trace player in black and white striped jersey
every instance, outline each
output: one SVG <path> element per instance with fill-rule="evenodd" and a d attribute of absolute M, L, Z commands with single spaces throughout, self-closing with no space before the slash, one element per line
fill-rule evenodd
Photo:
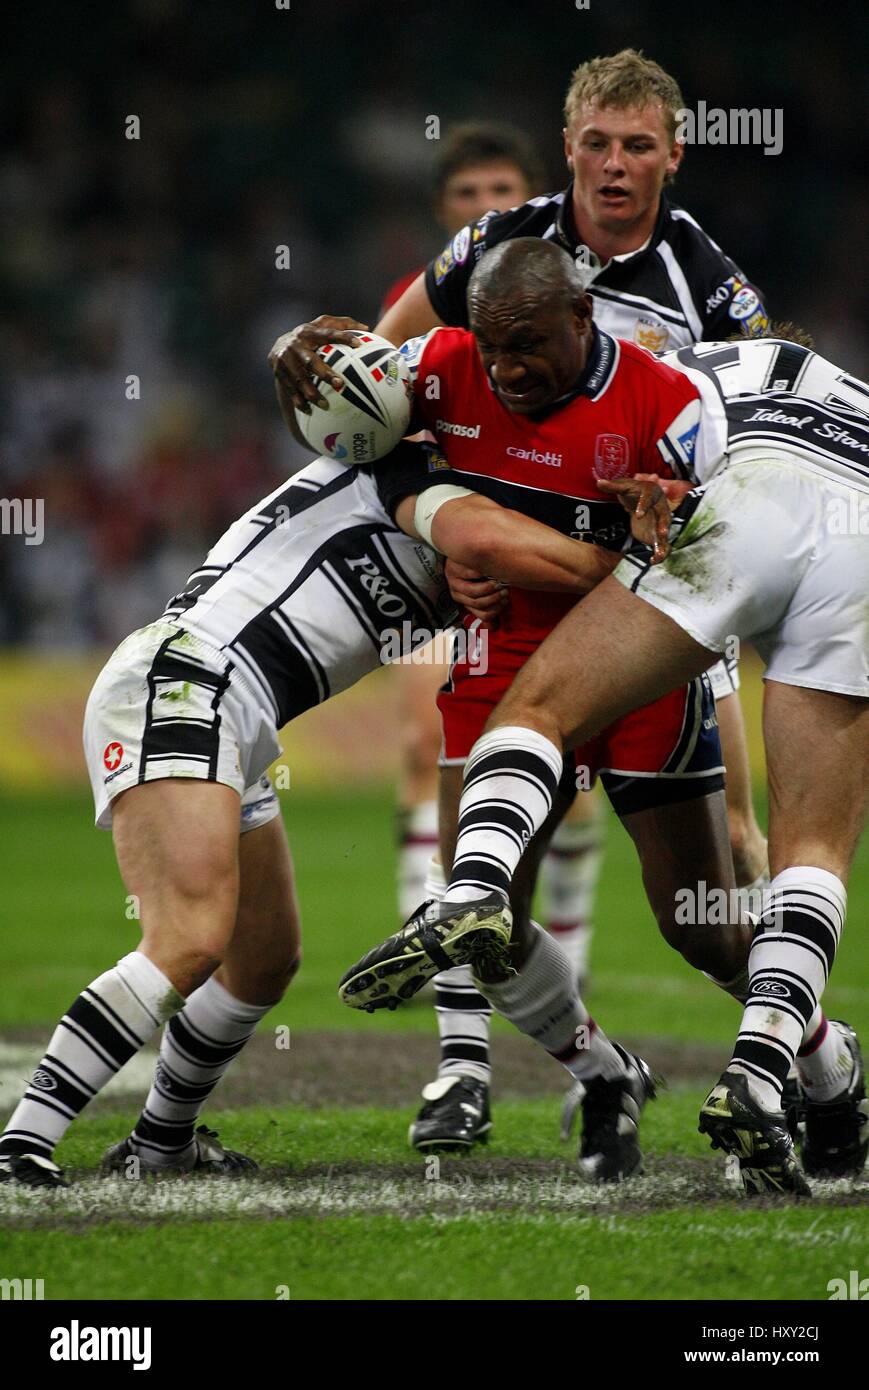
<path fill-rule="evenodd" d="M 276 796 L 263 775 L 279 751 L 278 728 L 446 625 L 454 614 L 438 554 L 419 539 L 405 510 L 430 475 L 428 450 L 404 442 L 372 474 L 325 459 L 314 462 L 231 526 L 160 619 L 128 637 L 104 666 L 87 703 L 84 738 L 99 827 L 111 827 L 124 884 L 138 899 L 143 943 L 86 987 L 64 1015 L 0 1141 L 0 1179 L 55 1187 L 66 1182 L 51 1154 L 71 1122 L 162 1023 L 167 1023 L 154 1082 L 134 1133 L 108 1151 L 107 1167 L 123 1169 L 131 1159 L 148 1168 L 236 1172 L 255 1167 L 249 1158 L 224 1150 L 210 1131 L 193 1128 L 205 1100 L 262 1018 L 282 995 L 297 961 L 299 928 L 290 860 Z M 506 582 L 576 583 L 580 594 L 600 577 L 597 547 L 583 545 L 479 496 L 467 495 L 451 539 L 442 534 L 439 544 L 465 563 L 480 563 L 493 546 Z"/>

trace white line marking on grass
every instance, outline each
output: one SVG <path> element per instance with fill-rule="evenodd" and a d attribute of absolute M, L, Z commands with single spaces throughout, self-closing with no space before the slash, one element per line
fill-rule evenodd
<path fill-rule="evenodd" d="M 8 1183 L 0 1186 L 0 1220 L 9 1225 L 39 1225 L 41 1218 L 54 1227 L 83 1221 L 172 1219 L 205 1220 L 224 1216 L 256 1218 L 393 1213 L 409 1217 L 440 1214 L 452 1218 L 518 1208 L 547 1219 L 574 1218 L 594 1210 L 595 1215 L 620 1213 L 626 1224 L 631 1213 L 622 1210 L 628 1203 L 638 1216 L 666 1206 L 683 1209 L 716 1200 L 709 1181 L 720 1180 L 720 1199 L 726 1200 L 733 1195 L 720 1168 L 698 1176 L 679 1174 L 644 1176 L 622 1184 L 591 1185 L 572 1177 L 475 1178 L 461 1174 L 433 1182 L 420 1178 L 378 1178 L 375 1173 L 277 1179 L 169 1178 L 158 1181 L 128 1181 L 122 1177 L 82 1179 L 70 1190 L 34 1190 Z M 790 1243 L 817 1244 L 840 1235 L 776 1231 L 772 1223 L 765 1238 Z M 815 1195 L 834 1197 L 865 1188 L 852 1183 L 814 1183 Z M 727 1228 L 737 1237 L 756 1237 L 756 1225 L 741 1228 L 735 1223 Z M 719 1228 L 698 1222 L 694 1231 L 721 1239 Z M 624 1229 L 636 1230 L 632 1221 Z"/>

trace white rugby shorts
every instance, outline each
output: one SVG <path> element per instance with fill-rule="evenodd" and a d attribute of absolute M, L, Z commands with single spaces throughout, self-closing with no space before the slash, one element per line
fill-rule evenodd
<path fill-rule="evenodd" d="M 240 833 L 259 827 L 280 814 L 278 799 L 265 772 L 281 750 L 271 711 L 266 711 L 236 668 L 219 651 L 175 621 L 162 619 L 132 633 L 113 653 L 96 680 L 86 706 L 83 735 L 85 756 L 94 796 L 98 828 L 111 828 L 111 801 L 124 790 L 143 782 L 171 777 L 214 781 L 233 787 L 241 796 Z"/>
<path fill-rule="evenodd" d="M 647 555 L 632 552 L 614 571 L 617 580 L 669 616 L 702 645 L 721 652 L 733 636 L 753 642 L 766 665 L 765 678 L 792 685 L 855 696 L 869 697 L 869 539 L 860 523 L 869 507 L 869 495 L 832 476 L 818 472 L 791 456 L 741 455 L 708 482 L 690 493 L 674 516 L 671 553 L 663 564 L 650 566 Z"/>

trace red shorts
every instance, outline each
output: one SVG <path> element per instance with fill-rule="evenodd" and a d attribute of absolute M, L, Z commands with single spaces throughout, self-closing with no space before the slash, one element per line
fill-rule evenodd
<path fill-rule="evenodd" d="M 724 771 L 713 695 L 705 675 L 624 716 L 568 755 L 569 768 L 563 785 L 586 790 L 599 775 L 618 815 L 705 794 L 724 787 Z M 486 669 L 462 659 L 451 666 L 450 678 L 437 697 L 443 725 L 442 766 L 463 764 L 491 714 L 532 652 L 517 650 L 516 645 L 498 647 L 497 639 L 489 642 Z"/>

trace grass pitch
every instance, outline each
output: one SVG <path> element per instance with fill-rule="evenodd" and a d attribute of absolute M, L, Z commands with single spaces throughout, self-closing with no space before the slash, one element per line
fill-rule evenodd
<path fill-rule="evenodd" d="M 434 1165 L 407 1149 L 406 1130 L 436 1057 L 433 1014 L 421 1001 L 388 1017 L 360 1015 L 341 1006 L 334 990 L 343 968 L 393 924 L 390 793 L 334 795 L 294 792 L 284 802 L 304 913 L 305 960 L 301 974 L 205 1114 L 227 1145 L 255 1155 L 263 1170 L 255 1181 L 100 1179 L 93 1174 L 104 1147 L 130 1129 L 153 1059 L 143 1055 L 72 1128 L 58 1155 L 77 1182 L 69 1192 L 47 1194 L 0 1187 L 0 1275 L 44 1279 L 46 1298 L 538 1299 L 676 1299 L 827 1299 L 827 1281 L 869 1268 L 867 1181 L 818 1185 L 813 1202 L 744 1201 L 695 1128 L 698 1105 L 725 1058 L 739 1018 L 734 1006 L 690 970 L 661 942 L 642 895 L 632 847 L 613 821 L 598 910 L 591 1006 L 608 1033 L 635 1041 L 671 1082 L 643 1118 L 646 1175 L 620 1187 L 600 1189 L 581 1184 L 557 1133 L 562 1073 L 500 1020 L 495 1025 L 495 1128 L 488 1148 Z M 89 802 L 82 799 L 0 800 L 0 829 L 4 851 L 2 974 L 15 985 L 0 997 L 0 1112 L 6 1115 L 57 1017 L 87 981 L 138 942 L 107 838 L 91 829 Z M 869 948 L 863 931 L 869 894 L 869 855 L 864 844 L 851 884 L 849 922 L 826 1005 L 869 1037 Z M 274 1031 L 289 1024 L 289 1050 Z"/>

